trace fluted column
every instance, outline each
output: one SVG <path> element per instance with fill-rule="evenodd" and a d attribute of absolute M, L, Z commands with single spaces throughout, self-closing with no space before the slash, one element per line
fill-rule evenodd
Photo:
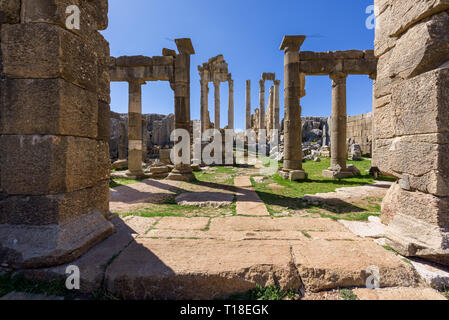
<path fill-rule="evenodd" d="M 264 80 L 260 80 L 259 83 L 259 129 L 265 129 L 264 120 L 265 122 L 265 82 Z"/>
<path fill-rule="evenodd" d="M 251 80 L 247 80 L 246 83 L 246 100 L 245 119 L 245 128 L 246 130 L 251 129 Z"/>
<path fill-rule="evenodd" d="M 142 104 L 141 85 L 146 82 L 136 81 L 129 81 L 129 97 L 128 120 L 128 168 L 127 175 L 132 176 L 143 176 L 142 163 Z"/>
<path fill-rule="evenodd" d="M 220 130 L 220 82 L 218 81 L 214 81 L 214 98 L 215 96 L 214 105 L 214 127 L 215 129 Z"/>
<path fill-rule="evenodd" d="M 306 36 L 285 36 L 280 49 L 284 51 L 284 92 L 285 105 L 284 130 L 284 165 L 283 169 L 279 174 L 284 178 L 288 178 L 291 180 L 299 180 L 307 178 L 307 174 L 302 169 L 302 155 L 301 110 L 300 104 L 301 88 L 301 76 L 299 66 L 299 50 Z"/>
<path fill-rule="evenodd" d="M 229 91 L 229 96 L 228 115 L 228 129 L 234 129 L 234 80 L 230 79 L 229 81 L 228 79 Z"/>

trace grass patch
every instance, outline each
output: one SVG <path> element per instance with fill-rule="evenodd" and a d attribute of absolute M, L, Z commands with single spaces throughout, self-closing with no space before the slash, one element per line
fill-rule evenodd
<path fill-rule="evenodd" d="M 341 290 L 340 291 L 340 295 L 343 300 L 359 300 L 359 298 L 357 296 L 352 290 L 348 289 L 343 289 Z"/>
<path fill-rule="evenodd" d="M 283 300 L 287 298 L 291 299 L 295 298 L 299 296 L 294 290 L 290 290 L 284 291 L 277 287 L 273 286 L 263 287 L 257 284 L 256 288 L 249 291 L 245 293 L 236 294 L 232 295 L 227 299 L 232 300 L 261 300 L 270 301 Z"/>
<path fill-rule="evenodd" d="M 133 179 L 123 178 L 112 178 L 110 181 L 109 187 L 111 188 L 115 188 L 121 186 L 128 185 L 142 181 L 146 179 L 146 178 Z"/>
<path fill-rule="evenodd" d="M 237 173 L 234 167 L 224 166 L 218 166 L 212 167 L 214 171 L 207 172 L 203 171 L 199 172 L 193 172 L 197 180 L 197 184 L 199 182 L 218 183 L 228 185 L 233 185 L 234 179 Z"/>

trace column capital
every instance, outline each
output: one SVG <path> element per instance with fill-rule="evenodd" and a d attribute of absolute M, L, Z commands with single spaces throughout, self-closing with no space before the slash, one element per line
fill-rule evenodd
<path fill-rule="evenodd" d="M 216 80 L 214 81 L 213 82 L 215 88 L 216 88 L 220 86 L 220 81 Z"/>
<path fill-rule="evenodd" d="M 275 86 L 279 86 L 281 82 L 280 80 L 274 80 L 274 84 Z"/>
<path fill-rule="evenodd" d="M 342 72 L 334 72 L 328 75 L 333 82 L 333 86 L 334 85 L 342 84 L 346 82 L 347 74 Z"/>
<path fill-rule="evenodd" d="M 280 48 L 280 50 L 284 50 L 285 52 L 290 51 L 299 51 L 301 46 L 307 37 L 303 35 L 288 35 L 283 38 Z"/>
<path fill-rule="evenodd" d="M 146 81 L 139 79 L 131 79 L 133 80 L 128 80 L 129 85 L 130 84 L 137 85 L 145 85 L 146 83 Z"/>
<path fill-rule="evenodd" d="M 371 73 L 369 76 L 370 79 L 372 80 L 376 80 L 377 78 L 377 73 L 375 72 L 376 73 Z"/>

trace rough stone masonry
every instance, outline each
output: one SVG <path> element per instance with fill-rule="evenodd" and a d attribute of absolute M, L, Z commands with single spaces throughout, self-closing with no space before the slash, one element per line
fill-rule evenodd
<path fill-rule="evenodd" d="M 375 0 L 378 11 L 375 45 L 375 55 L 379 58 L 376 79 L 374 85 L 374 166 L 378 166 L 382 172 L 398 177 L 400 181 L 389 190 L 382 207 L 382 221 L 388 225 L 386 233 L 391 247 L 403 255 L 421 257 L 449 266 L 449 94 L 449 1 L 445 0 L 428 1 L 422 0 Z"/>
<path fill-rule="evenodd" d="M 10 0 L 0 2 L 1 42 L 0 161 L 0 264 L 15 268 L 36 267 L 59 264 L 73 260 L 114 232 L 113 226 L 106 218 L 109 214 L 109 152 L 108 145 L 110 124 L 109 113 L 110 94 L 108 65 L 109 61 L 109 44 L 97 30 L 104 30 L 107 26 L 107 1 L 60 1 Z M 69 4 L 76 4 L 80 9 L 80 30 L 66 28 L 66 9 Z"/>

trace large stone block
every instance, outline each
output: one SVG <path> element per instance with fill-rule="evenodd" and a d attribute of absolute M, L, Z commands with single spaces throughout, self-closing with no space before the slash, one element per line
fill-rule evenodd
<path fill-rule="evenodd" d="M 60 79 L 8 79 L 2 82 L 2 92 L 0 114 L 0 133 L 4 134 L 49 135 L 68 135 L 93 138 L 97 137 L 98 104 L 96 94 Z"/>
<path fill-rule="evenodd" d="M 386 231 L 387 244 L 403 255 L 424 258 L 445 265 L 449 265 L 449 220 L 448 216 L 449 206 L 449 197 L 442 198 L 423 193 L 416 191 L 412 192 L 403 190 L 396 184 L 389 191 L 384 201 L 382 208 L 382 213 L 384 221 L 389 222 Z"/>
<path fill-rule="evenodd" d="M 376 11 L 376 28 L 374 46 L 374 53 L 376 57 L 380 57 L 390 50 L 395 46 L 395 38 L 390 37 L 391 32 L 394 27 L 394 22 L 391 18 L 392 14 L 391 0 L 375 0 Z"/>
<path fill-rule="evenodd" d="M 0 24 L 11 24 L 20 23 L 20 16 L 21 0 L 0 0 Z"/>
<path fill-rule="evenodd" d="M 62 78 L 67 81 L 89 90 L 93 92 L 97 92 L 97 60 L 95 53 L 89 45 L 78 36 L 56 25 L 44 23 L 29 23 L 27 24 L 3 25 L 1 30 L 3 66 L 5 75 L 11 78 Z"/>
<path fill-rule="evenodd" d="M 26 195 L 8 196 L 0 201 L 0 224 L 19 225 L 27 225 L 40 226 L 58 224 L 82 215 L 98 212 L 106 216 L 109 214 L 109 180 L 105 180 L 97 183 L 92 187 L 72 192 L 50 195 L 42 195 L 34 196 Z"/>
<path fill-rule="evenodd" d="M 18 225 L 0 224 L 0 264 L 17 269 L 23 269 L 44 267 L 58 265 L 70 262 L 76 259 L 89 249 L 97 244 L 109 236 L 114 233 L 114 226 L 99 212 L 93 212 L 89 214 L 80 215 L 72 219 L 67 220 L 59 224 L 54 224 L 42 226 Z"/>
<path fill-rule="evenodd" d="M 2 135 L 0 139 L 0 158 L 3 168 L 1 172 L 0 183 L 4 192 L 10 195 L 34 195 L 57 194 L 78 190 L 93 186 L 99 181 L 109 178 L 109 169 L 110 165 L 108 143 L 103 141 L 91 139 L 67 136 L 17 135 Z"/>
<path fill-rule="evenodd" d="M 374 151 L 375 164 L 379 167 L 382 172 L 401 178 L 404 174 L 408 176 L 411 188 L 441 196 L 449 196 L 449 192 L 447 184 L 447 179 L 449 176 L 449 163 L 447 160 L 449 156 L 449 133 L 415 135 L 398 137 L 390 139 L 376 139 Z"/>
<path fill-rule="evenodd" d="M 449 60 L 449 31 L 449 12 L 444 12 L 433 16 L 427 20 L 411 27 L 406 34 L 402 35 L 397 41 L 389 61 L 389 76 L 404 79 L 410 78 L 438 67 Z"/>
<path fill-rule="evenodd" d="M 408 80 L 403 81 L 393 87 L 393 91 L 391 105 L 394 109 L 393 116 L 393 124 L 396 135 L 400 136 L 405 135 L 420 134 L 440 132 L 449 132 L 449 65 L 447 68 L 437 69 L 420 75 Z M 379 111 L 375 114 L 379 116 Z"/>
<path fill-rule="evenodd" d="M 104 103 L 99 101 L 98 106 L 98 139 L 103 140 L 106 142 L 108 142 L 110 138 L 111 134 L 110 107 L 109 104 Z"/>
<path fill-rule="evenodd" d="M 89 40 L 89 45 L 91 46 L 91 50 L 96 54 L 97 58 L 97 72 L 98 76 L 97 87 L 98 99 L 109 104 L 110 104 L 110 74 L 109 70 L 110 66 L 110 49 L 108 41 L 98 32 L 94 32 L 91 36 Z"/>
<path fill-rule="evenodd" d="M 440 12 L 449 10 L 449 0 L 416 0 L 412 1 L 408 0 L 395 0 L 391 2 L 391 22 L 392 26 L 388 33 L 392 37 L 396 37 L 407 31 L 410 27 L 427 18 Z"/>
<path fill-rule="evenodd" d="M 389 224 L 394 218 L 395 214 L 402 214 L 442 227 L 449 228 L 449 197 L 438 197 L 430 194 L 417 191 L 408 191 L 401 188 L 400 183 L 395 183 L 388 192 L 382 204 L 382 214 L 381 219 L 384 224 Z"/>
<path fill-rule="evenodd" d="M 91 34 L 103 26 L 98 24 L 98 19 L 100 14 L 100 20 L 102 20 L 98 7 L 95 3 L 100 1 L 72 0 L 22 0 L 21 17 L 23 23 L 46 23 L 58 25 L 80 36 L 88 38 Z M 67 8 L 75 4 L 80 10 L 80 29 L 68 29 L 66 25 L 67 18 L 73 13 L 66 13 Z"/>

